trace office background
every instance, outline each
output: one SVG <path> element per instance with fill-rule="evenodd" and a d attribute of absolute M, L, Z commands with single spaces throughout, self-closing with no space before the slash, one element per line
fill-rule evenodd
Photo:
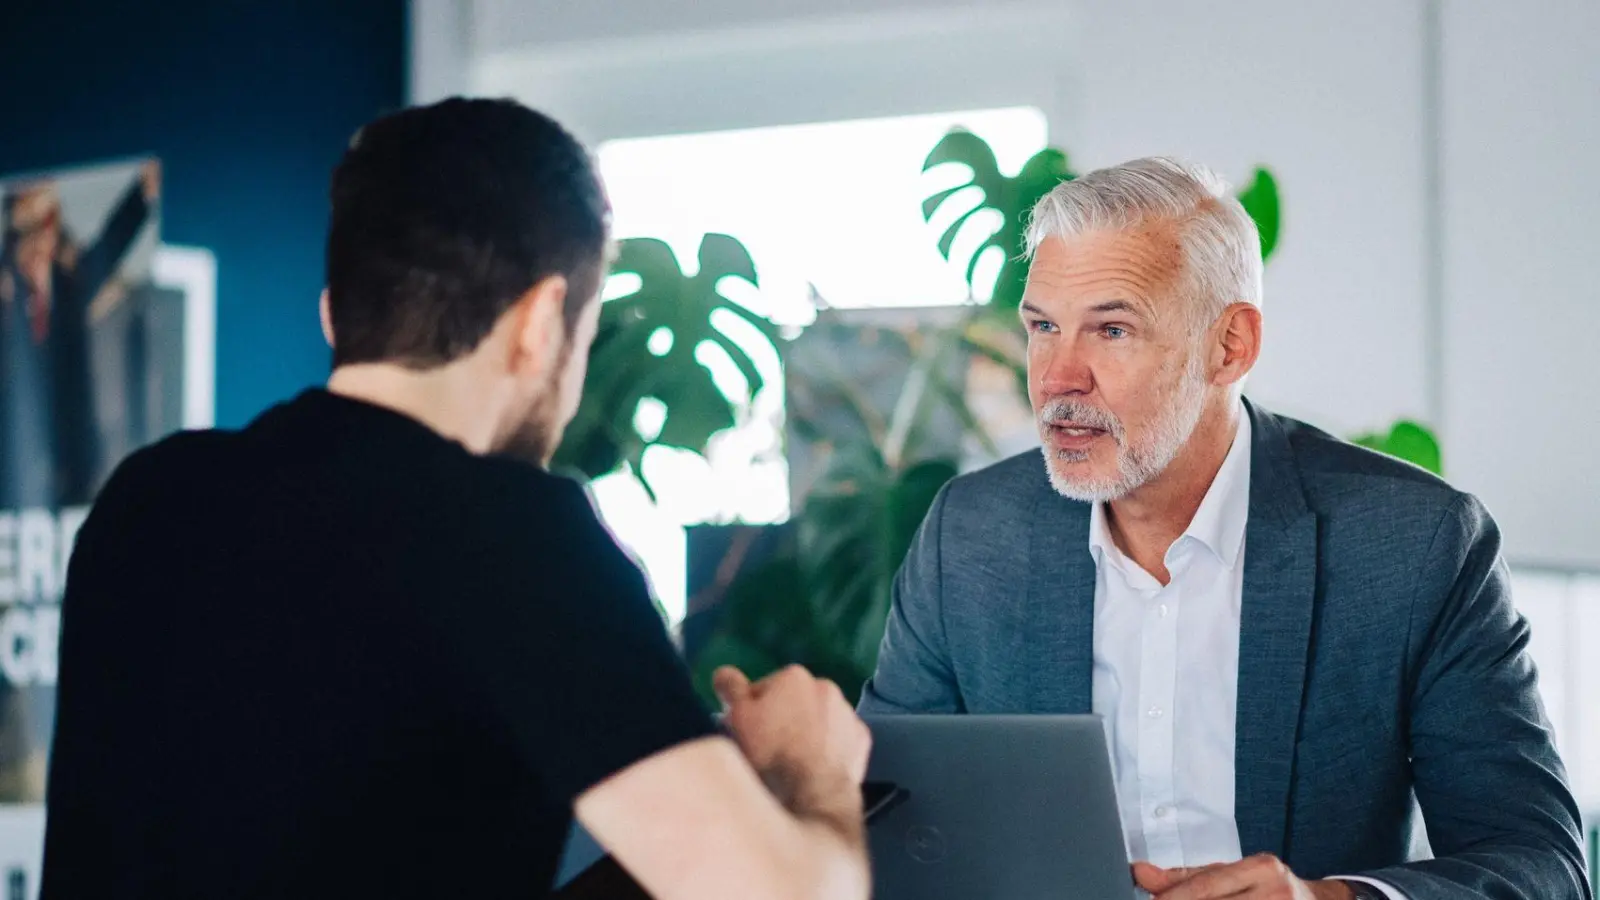
<path fill-rule="evenodd" d="M 1345 435 L 1385 430 L 1398 419 L 1422 421 L 1439 437 L 1447 478 L 1482 497 L 1503 527 L 1519 605 L 1531 620 L 1546 701 L 1585 810 L 1600 806 L 1600 481 L 1592 462 L 1600 434 L 1600 387 L 1591 346 L 1600 329 L 1600 290 L 1592 273 L 1600 211 L 1600 7 L 1586 0 L 1349 0 L 1339 3 L 1236 0 L 1221 8 L 1172 1 L 1048 0 L 1000 3 L 899 0 L 610 0 L 588 3 L 507 0 L 173 3 L 133 7 L 97 0 L 18 3 L 0 41 L 1 175 L 151 154 L 164 160 L 163 241 L 206 248 L 216 257 L 216 422 L 231 427 L 325 375 L 326 355 L 316 321 L 328 172 L 355 126 L 387 109 L 459 93 L 514 96 L 561 119 L 598 149 L 624 237 L 664 237 L 691 271 L 700 234 L 722 231 L 742 240 L 762 281 L 748 304 L 797 329 L 808 321 L 817 294 L 835 306 L 912 308 L 964 301 L 961 275 L 930 248 L 938 237 L 921 219 L 922 157 L 947 128 L 962 124 L 986 139 L 1008 172 L 1046 144 L 1064 149 L 1078 172 L 1143 154 L 1178 154 L 1209 164 L 1237 183 L 1268 166 L 1280 189 L 1284 232 L 1266 271 L 1267 346 L 1249 392 L 1260 403 Z M 654 500 L 627 473 L 602 478 L 595 492 L 610 524 L 647 567 L 668 618 L 681 621 L 689 606 L 686 527 L 703 522 L 780 522 L 790 515 L 792 479 L 780 444 L 783 390 L 748 403 L 745 436 L 720 441 L 710 462 L 661 449 L 645 460 Z M 25 863 L 31 825 L 0 822 L 0 850 Z M 753 363 L 781 388 L 782 372 L 764 355 Z"/>

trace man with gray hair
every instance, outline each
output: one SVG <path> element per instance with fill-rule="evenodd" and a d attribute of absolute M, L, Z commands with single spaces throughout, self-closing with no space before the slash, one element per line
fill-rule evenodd
<path fill-rule="evenodd" d="M 1539 700 L 1526 623 L 1513 608 L 1497 527 L 1477 499 L 1410 465 L 1356 447 L 1245 401 L 1241 389 L 1262 348 L 1261 259 L 1256 226 L 1214 173 L 1169 160 L 1145 158 L 1062 183 L 1036 205 L 1027 237 L 1031 263 L 1021 314 L 1027 331 L 1029 387 L 1044 447 L 952 481 L 935 501 L 898 577 L 877 671 L 863 692 L 863 713 L 1097 713 L 1106 719 L 1124 831 L 1137 884 L 1161 900 L 1316 898 L 1588 900 L 1576 807 Z M 1408 862 L 1416 797 L 1435 859 Z"/>

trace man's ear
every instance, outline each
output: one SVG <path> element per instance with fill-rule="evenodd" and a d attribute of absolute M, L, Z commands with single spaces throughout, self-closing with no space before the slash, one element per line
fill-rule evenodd
<path fill-rule="evenodd" d="M 556 365 L 567 334 L 565 310 L 568 282 L 564 276 L 557 274 L 543 278 L 527 291 L 513 306 L 508 317 L 513 327 L 510 344 L 511 356 L 508 362 L 512 371 L 518 374 L 543 374 L 545 370 Z"/>
<path fill-rule="evenodd" d="M 329 291 L 325 288 L 321 294 L 319 302 L 319 313 L 322 332 L 329 349 L 334 348 L 334 337 L 329 300 Z"/>
<path fill-rule="evenodd" d="M 1246 302 L 1237 302 L 1228 307 L 1219 319 L 1216 348 L 1220 359 L 1215 378 L 1218 384 L 1230 385 L 1240 383 L 1253 368 L 1259 358 L 1262 340 L 1262 318 L 1259 306 Z"/>

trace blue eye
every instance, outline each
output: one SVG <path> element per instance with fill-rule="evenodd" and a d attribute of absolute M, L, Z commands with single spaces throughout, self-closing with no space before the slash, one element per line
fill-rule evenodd
<path fill-rule="evenodd" d="M 1107 337 L 1114 340 L 1120 340 L 1127 337 L 1128 333 L 1126 329 L 1120 326 L 1113 325 L 1109 325 L 1102 328 L 1102 333 Z"/>
<path fill-rule="evenodd" d="M 1036 331 L 1048 333 L 1053 332 L 1055 328 L 1054 324 L 1044 320 L 1036 319 L 1028 320 L 1027 326 L 1029 331 Z"/>

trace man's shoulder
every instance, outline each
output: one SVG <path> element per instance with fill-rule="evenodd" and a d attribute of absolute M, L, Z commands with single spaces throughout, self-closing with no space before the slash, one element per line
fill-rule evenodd
<path fill-rule="evenodd" d="M 964 513 L 991 512 L 1013 514 L 1019 509 L 1019 504 L 1030 504 L 1039 498 L 1053 493 L 1042 451 L 1034 448 L 956 477 L 947 485 L 945 502 L 947 510 L 958 510 Z"/>
<path fill-rule="evenodd" d="M 528 524 L 577 518 L 592 520 L 597 518 L 597 513 L 582 485 L 572 479 L 520 460 L 493 456 L 468 458 L 467 467 L 472 472 L 475 496 L 470 506 L 505 518 Z"/>
<path fill-rule="evenodd" d="M 967 564 L 990 565 L 1027 553 L 1038 521 L 1041 502 L 1053 504 L 1051 516 L 1072 514 L 1070 509 L 1080 507 L 1085 523 L 1088 518 L 1088 506 L 1061 498 L 1051 487 L 1041 450 L 1034 449 L 951 479 L 945 489 L 941 506 L 935 509 L 936 518 L 930 523 L 936 527 L 945 566 L 953 570 Z"/>
<path fill-rule="evenodd" d="M 1291 450 L 1308 506 L 1330 526 L 1349 525 L 1338 531 L 1368 545 L 1379 538 L 1382 545 L 1401 553 L 1424 550 L 1442 535 L 1453 532 L 1465 540 L 1496 528 L 1488 511 L 1476 497 L 1451 485 L 1447 480 L 1412 463 L 1345 441 L 1304 422 L 1263 412 L 1263 419 L 1282 433 Z"/>
<path fill-rule="evenodd" d="M 118 464 L 100 495 L 100 501 L 126 490 L 136 490 L 148 485 L 167 488 L 194 483 L 208 472 L 232 464 L 239 450 L 238 433 L 216 429 L 177 432 L 131 453 Z"/>
<path fill-rule="evenodd" d="M 468 483 L 450 497 L 440 499 L 438 527 L 450 533 L 445 541 L 453 546 L 468 544 L 471 555 L 511 571 L 575 572 L 624 560 L 585 488 L 575 480 L 516 459 L 490 456 L 469 456 L 461 467 L 436 473 L 442 480 L 430 490 L 436 494 L 449 488 L 446 479 Z"/>
<path fill-rule="evenodd" d="M 1420 504 L 1435 508 L 1448 507 L 1468 496 L 1439 476 L 1405 460 L 1341 439 L 1317 427 L 1291 418 L 1265 413 L 1266 417 L 1281 430 L 1291 449 L 1309 498 L 1315 507 L 1320 500 L 1335 504 L 1342 501 Z"/>

